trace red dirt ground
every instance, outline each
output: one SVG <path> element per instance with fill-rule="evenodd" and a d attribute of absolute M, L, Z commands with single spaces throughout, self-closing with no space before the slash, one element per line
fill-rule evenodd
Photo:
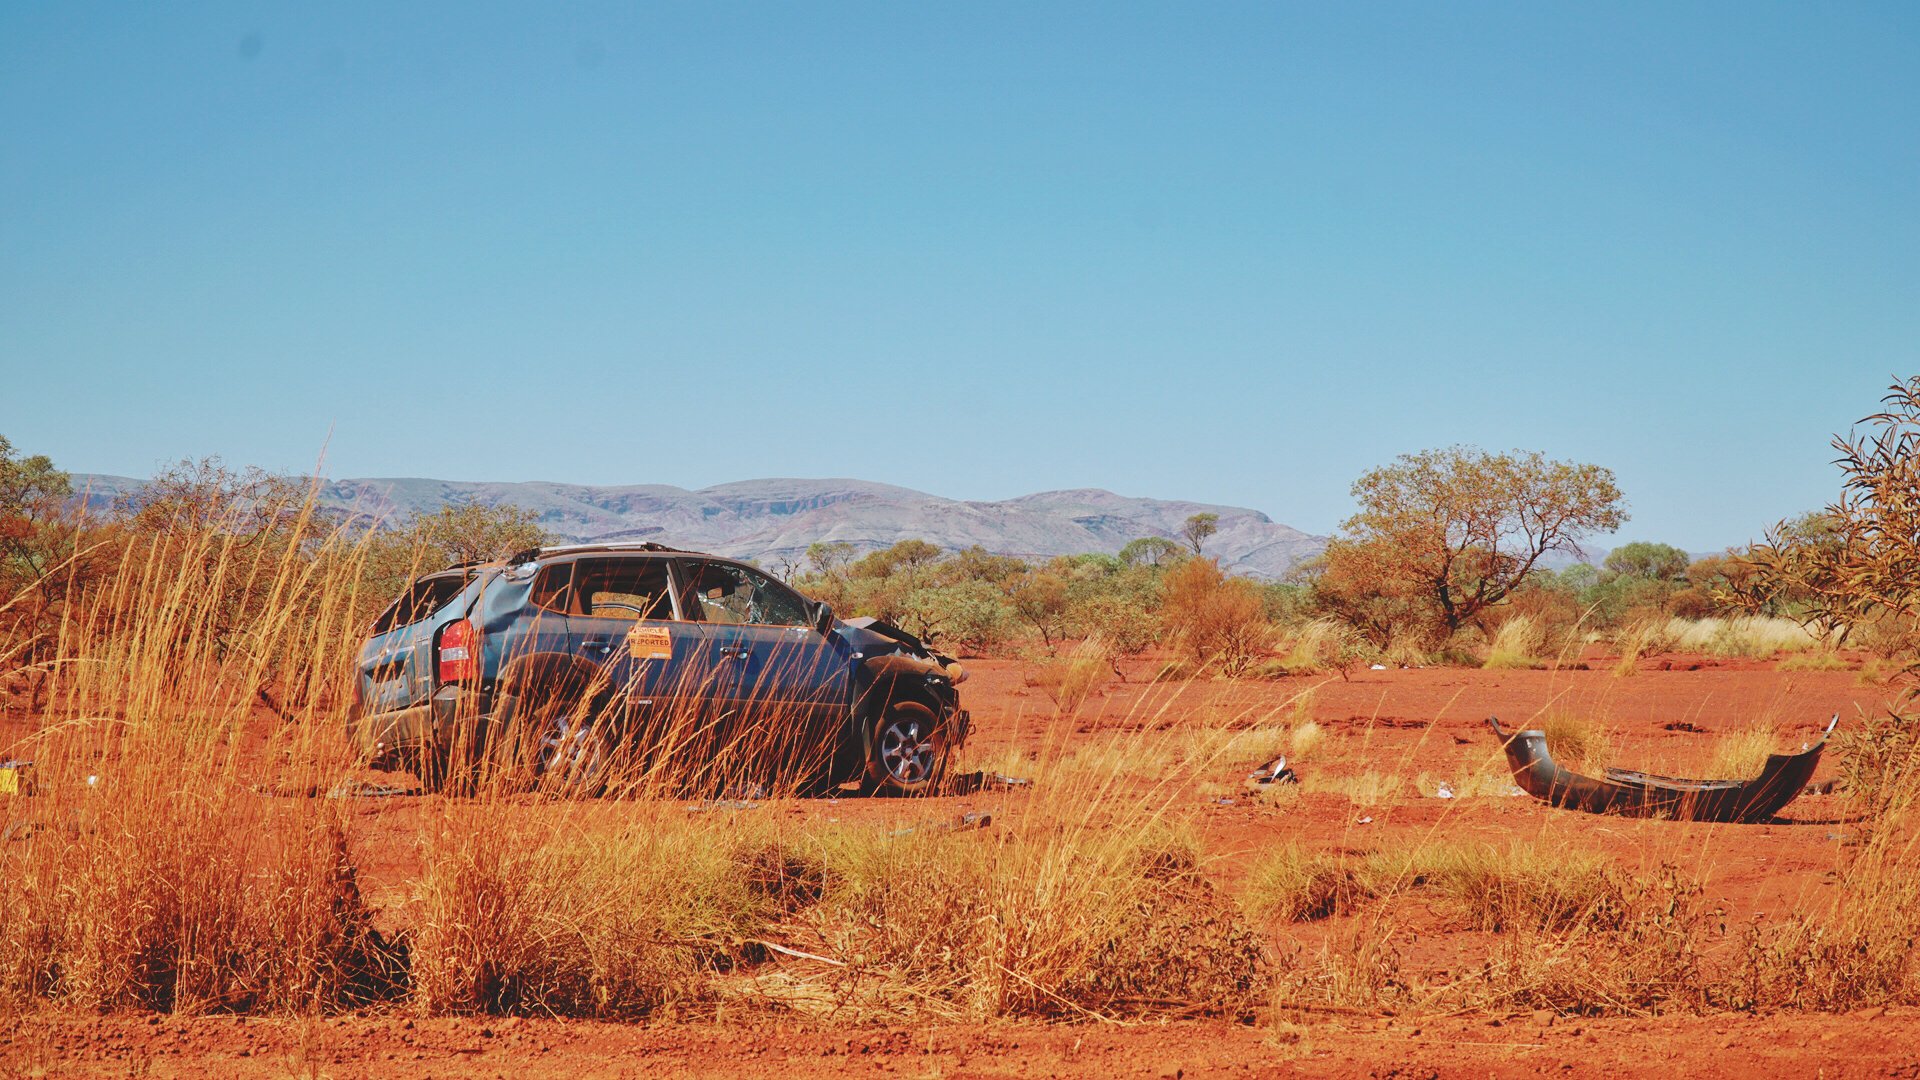
<path fill-rule="evenodd" d="M 419 1018 L 404 1010 L 316 1021 L 40 1014 L 0 1019 L 0 1077 L 12 1076 L 667 1077 L 904 1075 L 934 1077 L 1151 1076 L 1479 1077 L 1483 1076 L 1920 1077 L 1920 1008 L 1842 1016 L 1740 1015 L 1537 1022 L 1533 1016 L 1448 1018 L 1315 1015 L 1300 1042 L 1275 1046 L 1271 1031 L 1226 1023 L 846 1027 Z M 1795 747 L 1838 712 L 1843 726 L 1883 707 L 1891 693 L 1845 672 L 1779 672 L 1773 662 L 1672 655 L 1643 661 L 1636 678 L 1616 678 L 1604 657 L 1584 671 L 1379 670 L 1326 679 L 1152 687 L 1113 682 L 1071 718 L 1051 718 L 1052 706 L 1012 661 L 973 661 L 965 694 L 978 730 L 966 758 L 1009 763 L 1061 740 L 1068 749 L 1112 731 L 1239 725 L 1291 709 L 1311 689 L 1304 711 L 1331 732 L 1326 744 L 1298 766 L 1310 779 L 1371 771 L 1457 782 L 1498 750 L 1484 718 L 1525 726 L 1550 708 L 1594 718 L 1611 731 L 1615 762 L 1675 775 L 1698 775 L 1715 736 L 1764 717 Z M 1852 828 L 1835 797 L 1802 797 L 1774 823 L 1744 826 L 1629 820 L 1551 810 L 1525 798 L 1441 799 L 1406 793 L 1363 806 L 1332 792 L 1309 792 L 1273 807 L 1244 797 L 1238 786 L 1251 761 L 1227 758 L 1216 769 L 1172 781 L 1194 810 L 1209 856 L 1205 869 L 1228 892 L 1238 888 L 1253 857 L 1277 842 L 1357 851 L 1430 835 L 1560 840 L 1598 849 L 1633 870 L 1674 863 L 1700 875 L 1728 925 L 1820 906 Z M 424 796 L 361 800 L 354 839 L 368 896 L 402 924 Z M 1019 829 L 1022 792 L 978 792 L 934 800 L 773 801 L 751 811 L 845 821 L 927 821 L 992 808 L 997 829 Z M 1458 931 L 1408 903 L 1395 923 L 1403 973 L 1444 972 L 1485 947 L 1486 935 Z M 1352 918 L 1269 926 L 1278 947 L 1312 949 L 1353 926 Z M 14 712 L 0 728 L 1 746 L 32 721 Z"/>

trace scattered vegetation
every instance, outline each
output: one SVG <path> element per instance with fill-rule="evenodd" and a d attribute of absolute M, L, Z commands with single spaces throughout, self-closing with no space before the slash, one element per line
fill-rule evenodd
<path fill-rule="evenodd" d="M 1862 839 L 1842 852 L 1830 907 L 1735 930 L 1725 948 L 1694 879 L 1671 866 L 1628 869 L 1548 838 L 1483 845 L 1444 837 L 1373 849 L 1314 850 L 1294 843 L 1262 853 L 1238 899 L 1219 892 L 1184 821 L 1195 766 L 1235 767 L 1284 751 L 1295 761 L 1356 763 L 1349 738 L 1313 723 L 1307 692 L 1286 710 L 1176 728 L 1161 712 L 1167 697 L 1193 688 L 1143 687 L 1129 730 L 996 765 L 1042 778 L 1016 831 L 786 824 L 786 818 L 691 809 L 678 799 L 549 801 L 539 792 L 488 789 L 427 804 L 420 872 L 407 896 L 368 896 L 348 802 L 338 792 L 353 764 L 340 741 L 341 681 L 368 613 L 390 598 L 392 582 L 438 562 L 539 542 L 531 521 L 510 515 L 413 521 L 409 533 L 321 519 L 301 482 L 182 462 L 149 491 L 103 513 L 78 509 L 64 475 L 0 442 L 0 668 L 36 671 L 42 726 L 12 752 L 39 762 L 31 807 L 0 844 L 0 994 L 9 1006 L 317 1015 L 397 1001 L 430 1013 L 704 1017 L 736 1007 L 864 1020 L 1247 1016 L 1306 1004 L 1420 1012 L 1546 1008 L 1568 1013 L 1847 1007 L 1917 1000 L 1920 880 L 1912 830 L 1920 825 L 1920 740 L 1905 713 L 1865 722 L 1835 747 Z M 1363 482 L 1370 503 L 1348 554 L 1271 586 L 1229 576 L 1201 552 L 1211 532 L 1039 564 L 911 542 L 862 555 L 833 544 L 815 551 L 802 585 L 855 612 L 980 650 L 1012 647 L 1024 636 L 1047 697 L 1073 713 L 1125 659 L 1165 645 L 1193 670 L 1235 676 L 1347 672 L 1363 655 L 1423 662 L 1473 648 L 1496 668 L 1557 658 L 1589 628 L 1643 654 L 1680 647 L 1823 669 L 1870 628 L 1897 642 L 1920 562 L 1863 523 L 1918 536 L 1895 502 L 1906 459 L 1882 455 L 1886 440 L 1844 444 L 1853 455 L 1847 494 L 1824 530 L 1782 531 L 1773 550 L 1689 564 L 1665 545 L 1626 545 L 1603 567 L 1550 574 L 1499 553 L 1498 501 L 1464 498 L 1462 534 L 1494 538 L 1457 546 L 1449 529 L 1394 516 L 1417 485 L 1469 480 L 1474 468 L 1533 479 L 1599 527 L 1617 507 L 1610 476 L 1533 457 L 1476 455 L 1462 449 L 1407 459 Z M 1402 971 L 1390 909 L 1416 896 L 1460 928 L 1493 936 L 1475 963 L 1443 973 Z M 1359 806 L 1392 803 L 1431 778 L 1409 782 L 1390 763 L 1309 773 L 1294 799 L 1343 795 Z M 1585 772 L 1603 768 L 1609 739 L 1598 721 L 1568 711 L 1539 720 L 1558 759 Z M 1777 735 L 1765 725 L 1727 734 L 1712 769 L 1728 778 L 1755 774 Z M 1346 920 L 1314 951 L 1274 949 L 1251 921 Z M 1365 570 L 1454 559 L 1433 593 L 1412 572 L 1364 586 Z M 1498 762 L 1449 784 L 1456 797 L 1499 790 Z M 1919 384 L 1877 423 L 1920 425 Z M 1738 596 L 1750 612 L 1734 617 L 1699 595 Z"/>

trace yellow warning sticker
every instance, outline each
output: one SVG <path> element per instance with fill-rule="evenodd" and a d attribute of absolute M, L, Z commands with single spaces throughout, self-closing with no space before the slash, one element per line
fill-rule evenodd
<path fill-rule="evenodd" d="M 668 627 L 636 625 L 626 635 L 627 645 L 630 656 L 638 660 L 655 659 L 670 659 L 672 654 L 672 640 Z"/>

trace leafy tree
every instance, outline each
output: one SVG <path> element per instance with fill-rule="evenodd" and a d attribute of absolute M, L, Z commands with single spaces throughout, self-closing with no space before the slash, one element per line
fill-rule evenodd
<path fill-rule="evenodd" d="M 1407 637 L 1424 641 L 1446 636 L 1444 628 L 1439 628 L 1432 605 L 1413 580 L 1391 575 L 1394 568 L 1385 563 L 1380 545 L 1334 543 L 1319 557 L 1301 563 L 1288 572 L 1288 579 L 1308 589 L 1312 607 L 1348 625 L 1378 648 L 1387 648 L 1395 639 Z"/>
<path fill-rule="evenodd" d="M 1189 517 L 1183 524 L 1180 530 L 1181 537 L 1191 549 L 1195 556 L 1201 555 L 1203 546 L 1206 540 L 1218 532 L 1219 515 L 1214 513 L 1199 513 Z"/>
<path fill-rule="evenodd" d="M 0 669 L 39 661 L 47 651 L 71 596 L 86 589 L 112 561 L 113 552 L 77 545 L 82 515 L 71 506 L 71 478 L 44 455 L 17 456 L 10 441 L 0 435 Z"/>
<path fill-rule="evenodd" d="M 258 546 L 300 539 L 319 530 L 309 515 L 306 502 L 313 481 L 251 466 L 239 471 L 227 467 L 219 456 L 181 460 L 162 469 L 141 487 L 121 498 L 114 511 L 137 534 L 190 536 L 209 531 L 244 545 Z"/>
<path fill-rule="evenodd" d="M 981 580 L 963 579 L 936 588 L 913 590 L 904 597 L 905 616 L 900 625 L 926 640 L 958 644 L 962 652 L 975 655 L 1004 641 L 1015 628 L 1016 617 L 1002 590 L 997 585 Z"/>
<path fill-rule="evenodd" d="M 937 546 L 922 539 L 910 539 L 901 541 L 886 549 L 870 553 L 851 565 L 850 573 L 853 578 L 882 579 L 903 571 L 910 573 L 929 566 L 941 559 L 943 551 Z"/>
<path fill-rule="evenodd" d="M 1163 629 L 1161 621 L 1147 600 L 1139 595 L 1114 590 L 1091 596 L 1074 605 L 1073 621 L 1078 630 L 1091 641 L 1096 641 L 1116 675 L 1124 682 L 1127 678 L 1119 663 L 1124 659 L 1138 656 L 1160 639 Z"/>
<path fill-rule="evenodd" d="M 1117 558 L 1126 566 L 1143 565 L 1158 568 L 1170 567 L 1185 557 L 1185 553 L 1178 543 L 1164 537 L 1151 536 L 1134 539 L 1123 546 Z"/>
<path fill-rule="evenodd" d="M 1779 609 L 1809 625 L 1846 632 L 1858 624 L 1886 617 L 1912 624 L 1920 618 L 1920 375 L 1892 384 L 1883 410 L 1860 421 L 1871 433 L 1833 438 L 1844 480 L 1839 497 L 1822 512 L 1779 523 L 1741 557 L 1744 581 L 1730 583 L 1722 597 L 1753 610 Z"/>
<path fill-rule="evenodd" d="M 986 582 L 998 585 L 1016 579 L 1032 569 L 1027 562 L 1015 557 L 992 554 L 976 544 L 953 555 L 943 568 L 943 573 L 949 580 Z"/>
<path fill-rule="evenodd" d="M 805 555 L 815 574 L 827 577 L 845 578 L 845 568 L 854 558 L 856 551 L 852 543 L 817 541 L 809 545 Z"/>
<path fill-rule="evenodd" d="M 1070 600 L 1067 580 L 1057 573 L 1044 570 L 1030 573 L 1008 584 L 1010 604 L 1017 617 L 1039 634 L 1045 647 L 1051 655 L 1070 627 Z"/>
<path fill-rule="evenodd" d="M 0 435 L 0 570 L 5 572 L 0 582 L 11 585 L 40 578 L 47 570 L 52 549 L 42 542 L 41 529 L 56 516 L 72 493 L 70 474 L 57 470 L 48 456 L 17 457 L 9 440 Z"/>
<path fill-rule="evenodd" d="M 1401 591 L 1401 599 L 1419 598 L 1442 628 L 1454 632 L 1506 598 L 1533 573 L 1540 558 L 1550 551 L 1577 551 L 1580 537 L 1617 529 L 1627 518 L 1612 472 L 1597 465 L 1547 461 L 1539 452 L 1487 453 L 1473 447 L 1459 446 L 1401 456 L 1395 464 L 1364 475 L 1351 488 L 1361 510 L 1342 525 L 1347 534 L 1329 543 L 1328 563 L 1374 574 Z"/>
<path fill-rule="evenodd" d="M 471 503 L 463 505 L 448 505 L 431 514 L 416 515 L 399 528 L 378 533 L 369 538 L 363 578 L 365 601 L 377 606 L 386 604 L 416 577 L 453 566 L 502 560 L 518 552 L 552 543 L 553 536 L 537 524 L 537 513 L 512 506 Z"/>
<path fill-rule="evenodd" d="M 1163 620 L 1185 650 L 1200 664 L 1216 664 L 1228 677 L 1242 674 L 1265 646 L 1271 628 L 1265 618 L 1265 600 L 1258 585 L 1249 579 L 1228 577 L 1213 559 L 1192 558 L 1169 572 L 1166 578 Z"/>
<path fill-rule="evenodd" d="M 1604 565 L 1609 572 L 1651 580 L 1672 581 L 1684 578 L 1692 558 L 1684 551 L 1666 544 L 1642 542 L 1635 542 L 1613 549 L 1607 556 Z"/>

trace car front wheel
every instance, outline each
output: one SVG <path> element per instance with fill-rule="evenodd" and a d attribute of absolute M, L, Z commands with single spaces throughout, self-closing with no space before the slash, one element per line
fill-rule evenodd
<path fill-rule="evenodd" d="M 945 727 L 931 709 L 916 702 L 896 702 L 888 707 L 876 727 L 868 768 L 867 785 L 872 794 L 911 795 L 928 793 L 938 786 L 948 767 L 949 741 Z"/>

